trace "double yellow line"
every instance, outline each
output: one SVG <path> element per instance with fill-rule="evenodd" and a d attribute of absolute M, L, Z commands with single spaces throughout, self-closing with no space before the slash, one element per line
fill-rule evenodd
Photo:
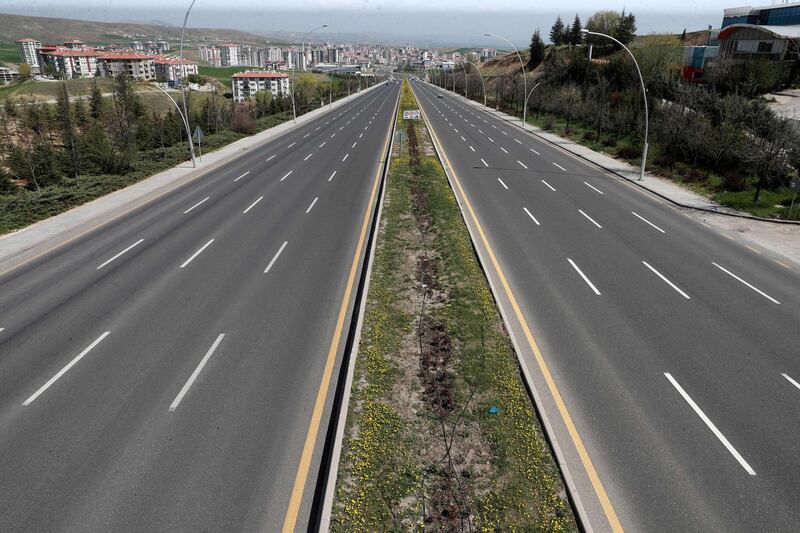
<path fill-rule="evenodd" d="M 345 325 L 345 321 L 357 274 L 361 256 L 365 245 L 375 201 L 378 193 L 384 166 L 389 160 L 379 162 L 375 175 L 369 201 L 365 210 L 359 238 L 354 254 L 344 294 L 341 302 L 336 324 L 329 348 L 326 362 L 311 418 L 309 427 L 300 460 L 290 500 L 282 528 L 283 533 L 290 533 L 294 531 L 296 524 L 320 427 L 325 404 L 330 386 L 338 349 Z M 386 155 L 396 119 L 396 102 L 395 111 L 381 153 Z M 400 97 L 399 93 L 397 103 Z"/>
<path fill-rule="evenodd" d="M 603 509 L 612 531 L 621 533 L 623 529 L 618 517 L 570 415 L 546 362 L 500 265 L 468 197 L 463 188 L 455 170 L 424 111 L 420 105 L 422 116 L 437 147 L 449 170 L 449 174 L 478 233 L 496 274 L 502 285 L 504 292 L 514 311 L 515 316 L 522 328 L 526 339 L 559 412 L 599 501 Z"/>

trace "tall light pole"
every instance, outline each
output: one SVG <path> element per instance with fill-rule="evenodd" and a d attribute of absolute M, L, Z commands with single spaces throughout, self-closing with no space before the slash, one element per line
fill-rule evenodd
<path fill-rule="evenodd" d="M 296 123 L 296 108 L 294 94 L 296 86 L 296 79 L 297 69 L 295 64 L 293 71 L 294 75 L 291 79 L 291 86 L 289 90 L 292 101 L 293 118 L 293 122 Z M 301 54 L 305 62 L 305 50 L 304 48 L 305 38 L 313 32 L 328 26 L 328 24 L 324 24 L 320 26 L 312 29 L 307 32 L 306 33 L 301 40 Z M 304 71 L 305 69 L 305 64 L 304 65 Z"/>
<path fill-rule="evenodd" d="M 645 132 L 642 158 L 641 162 L 639 180 L 643 180 L 648 150 L 648 142 L 649 118 L 646 89 L 639 65 L 631 51 L 622 43 L 614 37 L 601 33 L 590 31 L 584 28 L 579 31 L 584 34 L 594 35 L 604 37 L 609 39 L 621 46 L 629 55 L 633 61 L 638 75 L 642 91 L 645 116 Z"/>
<path fill-rule="evenodd" d="M 196 163 L 194 150 L 192 136 L 188 119 L 188 114 L 186 97 L 185 92 L 185 75 L 186 71 L 183 62 L 183 51 L 185 30 L 189 14 L 196 0 L 192 0 L 187 10 L 185 15 L 181 32 L 179 62 L 180 60 L 181 78 L 181 89 L 183 108 L 184 112 L 182 114 L 189 143 L 192 166 L 196 168 Z"/>
<path fill-rule="evenodd" d="M 530 96 L 537 87 L 541 85 L 542 82 L 537 82 L 527 94 L 525 100 L 525 105 L 526 109 L 527 107 L 528 100 Z"/>
<path fill-rule="evenodd" d="M 524 84 L 523 90 L 523 94 L 527 94 L 527 87 L 526 76 L 523 62 L 520 54 L 518 49 L 512 42 L 505 38 L 501 36 L 494 34 L 488 33 L 483 34 L 488 37 L 494 37 L 500 39 L 504 41 L 514 48 L 519 60 Z M 523 128 L 525 127 L 527 114 L 526 113 L 527 109 L 523 106 L 523 111 L 522 122 Z"/>
<path fill-rule="evenodd" d="M 460 62 L 465 74 L 465 98 L 469 100 L 468 91 L 468 76 L 466 68 L 464 61 L 459 58 L 459 59 L 456 60 Z"/>
<path fill-rule="evenodd" d="M 484 99 L 484 107 L 488 106 L 487 105 L 487 98 L 485 84 L 482 74 L 478 66 L 474 63 L 467 60 L 463 60 L 467 63 L 473 66 L 477 71 L 479 75 L 481 82 L 483 91 Z"/>

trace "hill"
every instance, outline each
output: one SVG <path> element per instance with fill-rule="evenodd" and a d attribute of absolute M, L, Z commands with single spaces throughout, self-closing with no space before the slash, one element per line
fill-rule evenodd
<path fill-rule="evenodd" d="M 163 39 L 173 42 L 179 41 L 181 28 L 169 25 L 160 25 L 131 22 L 112 23 L 59 18 L 38 17 L 6 14 L 0 14 L 0 42 L 13 43 L 18 39 L 28 37 L 45 42 L 57 43 L 76 38 L 90 44 L 127 44 L 132 40 L 144 40 Z M 192 47 L 204 42 L 229 41 L 256 44 L 264 44 L 276 41 L 265 36 L 229 29 L 187 28 L 185 41 Z"/>

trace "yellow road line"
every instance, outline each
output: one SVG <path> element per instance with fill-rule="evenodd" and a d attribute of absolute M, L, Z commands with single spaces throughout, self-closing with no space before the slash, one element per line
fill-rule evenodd
<path fill-rule="evenodd" d="M 348 306 L 358 270 L 359 260 L 364 246 L 369 225 L 370 217 L 380 183 L 380 179 L 383 168 L 383 161 L 377 169 L 369 201 L 364 216 L 358 243 L 356 247 L 346 287 L 341 304 L 334 332 L 312 414 L 310 423 L 297 471 L 291 496 L 282 529 L 283 533 L 290 533 L 294 531 L 301 504 L 327 396 L 347 313 Z M 392 114 L 392 121 L 381 154 L 385 154 L 390 140 L 396 117 Z"/>
<path fill-rule="evenodd" d="M 491 246 L 455 171 L 427 116 L 420 105 L 421 112 L 432 136 L 439 148 L 461 197 L 478 232 L 497 275 L 511 304 L 517 319 L 523 329 L 528 344 L 534 355 L 538 365 L 570 436 L 613 531 L 622 532 L 623 528 L 576 428 L 535 339 Z"/>

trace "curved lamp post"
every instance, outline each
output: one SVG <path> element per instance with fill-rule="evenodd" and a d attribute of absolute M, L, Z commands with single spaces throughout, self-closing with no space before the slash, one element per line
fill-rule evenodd
<path fill-rule="evenodd" d="M 296 123 L 296 107 L 295 102 L 294 93 L 296 82 L 295 78 L 296 78 L 297 69 L 296 66 L 293 69 L 295 76 L 291 80 L 291 84 L 289 90 L 292 101 L 293 118 L 293 122 Z M 324 24 L 320 26 L 310 30 L 302 37 L 301 42 L 301 53 L 305 61 L 305 47 L 304 49 L 305 38 L 313 32 L 328 26 L 328 24 Z M 304 67 L 305 70 L 305 64 Z"/>
<path fill-rule="evenodd" d="M 524 87 L 523 94 L 527 94 L 527 87 L 526 76 L 524 68 L 524 64 L 518 49 L 512 42 L 505 38 L 501 36 L 494 34 L 488 33 L 483 34 L 488 37 L 494 37 L 500 39 L 504 41 L 514 48 L 519 60 L 522 74 L 523 78 Z M 524 128 L 526 124 L 526 109 L 523 105 L 523 109 L 522 124 Z"/>
<path fill-rule="evenodd" d="M 535 89 L 543 83 L 541 82 L 537 82 L 527 94 L 525 100 L 525 107 L 527 110 L 527 106 L 529 98 Z"/>
<path fill-rule="evenodd" d="M 196 163 L 192 137 L 188 120 L 188 114 L 186 97 L 185 92 L 185 75 L 186 71 L 183 62 L 183 50 L 185 30 L 189 14 L 196 0 L 192 0 L 185 14 L 181 32 L 180 45 L 180 51 L 181 87 L 182 100 L 184 112 L 181 115 L 184 121 L 184 126 L 185 126 L 189 143 L 192 166 L 196 168 Z"/>
<path fill-rule="evenodd" d="M 463 60 L 467 63 L 473 66 L 477 70 L 482 86 L 484 98 L 484 107 L 488 106 L 487 105 L 487 96 L 486 92 L 485 83 L 481 72 L 478 66 L 474 63 L 467 60 Z"/>
<path fill-rule="evenodd" d="M 181 109 L 178 103 L 173 99 L 171 95 L 158 84 L 152 84 L 152 86 L 156 88 L 166 95 L 175 106 L 178 112 L 186 127 L 187 135 L 190 144 L 192 156 L 193 165 L 194 167 L 194 157 L 193 144 L 191 134 L 188 128 L 188 122 L 187 117 Z"/>
<path fill-rule="evenodd" d="M 631 51 L 622 43 L 614 37 L 601 33 L 590 31 L 584 28 L 580 30 L 580 33 L 599 36 L 607 38 L 620 45 L 629 55 L 633 61 L 638 75 L 642 91 L 645 116 L 645 132 L 642 158 L 640 170 L 639 180 L 643 180 L 648 149 L 648 141 L 649 119 L 646 89 L 639 65 Z"/>
<path fill-rule="evenodd" d="M 466 69 L 465 62 L 459 58 L 459 59 L 456 60 L 460 62 L 465 74 L 465 98 L 469 100 L 468 91 L 468 74 Z"/>

